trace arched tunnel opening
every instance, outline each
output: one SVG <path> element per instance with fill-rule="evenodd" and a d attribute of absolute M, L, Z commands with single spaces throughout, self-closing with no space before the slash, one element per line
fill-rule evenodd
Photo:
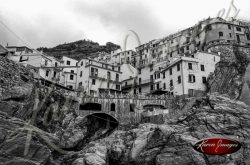
<path fill-rule="evenodd" d="M 91 140 L 96 140 L 96 139 L 105 137 L 109 135 L 118 127 L 119 123 L 116 118 L 106 113 L 94 113 L 87 116 L 86 115 L 87 121 L 87 129 L 89 133 L 90 137 L 91 135 Z"/>
<path fill-rule="evenodd" d="M 87 132 L 83 140 L 82 140 L 72 148 L 68 148 L 64 150 L 73 151 L 78 151 L 82 150 L 83 147 L 91 141 L 92 141 L 107 137 L 108 136 L 118 127 L 119 123 L 117 119 L 110 115 L 106 113 L 93 113 L 84 117 L 87 119 L 84 126 L 85 128 L 86 126 Z"/>

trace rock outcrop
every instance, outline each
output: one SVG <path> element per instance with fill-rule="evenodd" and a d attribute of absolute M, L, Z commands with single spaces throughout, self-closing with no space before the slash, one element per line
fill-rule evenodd
<path fill-rule="evenodd" d="M 239 164 L 249 164 L 250 160 L 249 156 L 250 152 L 250 113 L 249 108 L 245 103 L 230 99 L 228 95 L 219 95 L 217 92 L 207 97 L 195 99 L 191 106 L 187 106 L 189 109 L 182 109 L 183 113 L 182 113 L 160 125 L 146 123 L 142 124 L 135 128 L 127 130 L 118 130 L 108 137 L 97 141 L 91 142 L 88 147 L 84 148 L 78 156 L 77 160 L 89 165 L 118 164 L 116 165 L 135 164 L 154 164 L 158 165 L 173 164 L 179 165 L 180 164 L 198 164 L 202 165 L 205 164 L 209 165 L 214 164 L 222 165 L 226 164 L 230 164 L 234 165 Z M 201 139 L 214 136 L 219 137 L 225 137 L 237 140 L 242 144 L 242 148 L 237 152 L 229 155 L 217 156 L 211 156 L 199 153 L 192 148 L 194 144 Z M 93 159 L 97 161 L 88 161 Z"/>
<path fill-rule="evenodd" d="M 214 72 L 208 79 L 208 92 L 218 92 L 222 94 L 228 94 L 231 98 L 236 99 L 240 99 L 246 103 L 246 104 L 250 105 L 250 101 L 246 99 L 250 96 L 250 93 L 246 93 L 245 91 L 248 90 L 249 86 L 249 81 L 247 78 L 249 73 L 247 72 L 247 68 L 249 64 L 250 60 L 250 48 L 248 47 L 241 47 L 237 45 L 233 45 L 229 46 L 227 45 L 223 45 L 225 46 L 219 46 L 212 48 L 211 47 L 211 51 L 215 53 L 219 53 L 221 57 L 221 62 L 217 63 L 216 68 Z"/>

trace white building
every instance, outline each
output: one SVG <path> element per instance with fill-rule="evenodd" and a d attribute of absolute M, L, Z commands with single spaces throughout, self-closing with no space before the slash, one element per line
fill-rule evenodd
<path fill-rule="evenodd" d="M 194 96 L 202 92 L 206 91 L 206 86 L 207 78 L 210 73 L 214 72 L 215 68 L 215 64 L 220 61 L 220 56 L 216 54 L 200 52 L 198 52 L 192 57 L 186 57 L 184 56 L 173 60 L 165 69 L 161 70 L 160 75 L 156 76 L 155 83 L 155 89 L 153 93 L 158 94 L 166 93 L 174 96 L 179 95 L 190 96 Z"/>
<path fill-rule="evenodd" d="M 79 68 L 77 74 L 77 88 L 80 89 L 84 90 L 87 94 L 93 95 L 97 95 L 102 92 L 105 92 L 107 88 L 109 92 L 121 92 L 121 74 L 122 74 L 120 66 L 111 65 L 106 63 L 102 63 L 94 60 L 88 59 L 81 59 L 78 64 Z"/>
<path fill-rule="evenodd" d="M 27 54 L 33 53 L 33 50 L 25 46 L 8 46 L 6 47 L 9 52 L 8 56 L 6 57 L 9 59 L 16 62 L 22 62 L 23 60 L 27 60 L 23 58 L 22 55 Z"/>
<path fill-rule="evenodd" d="M 61 65 L 63 69 L 61 73 L 60 74 L 60 84 L 66 87 L 74 90 L 77 89 L 77 81 L 78 65 L 78 61 L 74 59 L 64 56 L 62 58 L 62 65 Z"/>

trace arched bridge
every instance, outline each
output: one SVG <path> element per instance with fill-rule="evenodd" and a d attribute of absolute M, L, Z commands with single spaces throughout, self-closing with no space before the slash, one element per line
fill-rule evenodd
<path fill-rule="evenodd" d="M 173 99 L 169 99 L 163 98 L 164 99 L 154 98 L 132 98 L 134 99 L 128 98 L 111 98 L 89 97 L 84 97 L 81 102 L 79 106 L 79 115 L 88 117 L 89 116 L 96 116 L 96 118 L 102 119 L 104 120 L 108 118 L 112 122 L 117 122 L 122 125 L 124 124 L 137 123 L 141 121 L 141 115 L 144 109 L 142 108 L 148 105 L 157 105 L 162 107 L 169 108 Z"/>

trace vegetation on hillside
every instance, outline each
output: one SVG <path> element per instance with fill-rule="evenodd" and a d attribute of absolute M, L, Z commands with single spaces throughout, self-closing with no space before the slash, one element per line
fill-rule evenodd
<path fill-rule="evenodd" d="M 110 42 L 107 42 L 106 45 L 99 45 L 99 43 L 91 41 L 92 40 L 87 40 L 83 39 L 85 40 L 81 40 L 69 43 L 61 44 L 52 48 L 42 47 L 41 47 L 36 50 L 42 51 L 47 54 L 50 55 L 57 57 L 66 56 L 73 58 L 78 60 L 84 58 L 89 57 L 97 53 L 98 52 L 104 52 L 109 53 L 112 51 L 120 48 L 120 46 Z"/>

